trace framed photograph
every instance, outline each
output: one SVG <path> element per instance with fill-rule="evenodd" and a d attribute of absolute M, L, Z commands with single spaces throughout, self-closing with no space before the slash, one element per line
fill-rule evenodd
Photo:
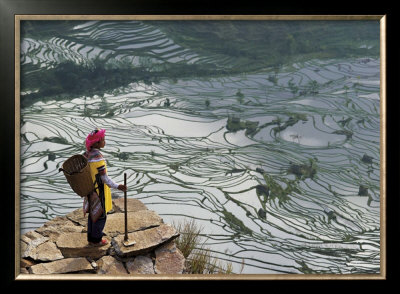
<path fill-rule="evenodd" d="M 19 14 L 15 19 L 15 280 L 131 280 L 221 280 L 386 279 L 386 274 L 386 46 L 386 19 L 383 15 L 91 15 Z M 85 198 L 77 193 L 69 179 L 66 163 L 71 157 L 88 152 L 88 139 L 102 129 L 106 130 L 105 144 L 101 151 L 110 180 L 112 207 L 106 208 L 107 219 L 103 232 L 107 245 L 90 247 L 88 217 L 83 208 Z M 124 244 L 123 237 L 136 241 L 134 245 Z M 125 183 L 128 188 L 126 193 L 116 187 Z"/>

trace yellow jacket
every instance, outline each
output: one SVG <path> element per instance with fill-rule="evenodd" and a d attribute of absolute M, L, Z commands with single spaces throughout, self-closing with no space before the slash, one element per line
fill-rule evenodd
<path fill-rule="evenodd" d="M 102 167 L 103 166 L 105 167 L 105 171 L 107 174 L 107 168 L 105 160 L 102 156 L 101 154 L 98 150 L 94 150 L 94 152 L 89 152 L 88 161 L 92 178 L 92 181 L 95 182 L 96 178 L 96 174 L 98 174 L 98 168 Z M 109 187 L 105 184 L 103 183 L 104 187 L 105 207 L 105 211 L 106 213 L 112 209 L 112 202 L 111 191 Z M 99 191 L 96 187 L 96 191 L 99 195 Z"/>

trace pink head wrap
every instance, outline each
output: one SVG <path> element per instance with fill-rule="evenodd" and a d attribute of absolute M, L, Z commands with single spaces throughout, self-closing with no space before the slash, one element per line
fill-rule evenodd
<path fill-rule="evenodd" d="M 89 152 L 90 150 L 92 145 L 101 140 L 105 135 L 105 129 L 96 129 L 89 134 L 86 139 L 86 148 Z"/>

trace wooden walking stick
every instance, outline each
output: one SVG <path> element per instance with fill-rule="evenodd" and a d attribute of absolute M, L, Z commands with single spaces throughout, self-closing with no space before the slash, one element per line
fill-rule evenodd
<path fill-rule="evenodd" d="M 125 234 L 124 238 L 123 245 L 127 247 L 136 244 L 136 242 L 134 241 L 129 241 L 128 234 L 127 223 L 128 225 L 127 218 L 127 190 L 125 190 L 124 193 L 124 205 L 125 229 Z M 125 172 L 124 175 L 124 185 L 127 186 L 127 176 Z"/>

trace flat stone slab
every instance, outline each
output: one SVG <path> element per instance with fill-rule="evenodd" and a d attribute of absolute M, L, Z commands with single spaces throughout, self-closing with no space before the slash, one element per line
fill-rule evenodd
<path fill-rule="evenodd" d="M 87 241 L 87 233 L 70 233 L 60 236 L 56 243 L 57 246 L 65 257 L 84 257 L 99 258 L 107 254 L 107 250 L 111 247 L 111 240 L 108 236 L 103 238 L 108 240 L 108 244 L 103 246 L 94 246 L 90 245 Z"/>
<path fill-rule="evenodd" d="M 86 228 L 80 225 L 76 225 L 66 217 L 56 217 L 56 218 L 47 222 L 41 227 L 35 230 L 35 231 L 39 233 L 45 237 L 49 237 L 50 241 L 56 242 L 61 235 L 75 232 L 78 233 L 83 232 L 87 229 Z"/>
<path fill-rule="evenodd" d="M 75 210 L 65 216 L 60 216 L 48 221 L 41 227 L 21 235 L 21 258 L 20 262 L 21 273 L 30 274 L 44 274 L 85 273 L 111 275 L 160 274 L 183 273 L 184 260 L 172 240 L 180 235 L 173 226 L 164 223 L 162 218 L 155 212 L 149 209 L 140 201 L 136 199 L 127 199 L 128 234 L 130 242 L 135 241 L 136 245 L 124 246 L 125 227 L 124 198 L 113 199 L 114 212 L 107 215 L 107 221 L 103 231 L 108 242 L 106 246 L 97 246 L 89 245 L 87 238 L 87 223 L 88 215 L 84 216 L 81 208 Z"/>
<path fill-rule="evenodd" d="M 47 241 L 33 249 L 27 257 L 29 257 L 36 261 L 43 261 L 41 262 L 53 261 L 63 259 L 64 257 L 60 250 L 57 247 L 54 242 L 48 241 Z"/>
<path fill-rule="evenodd" d="M 93 268 L 90 263 L 86 258 L 80 257 L 82 258 L 68 258 L 51 262 L 34 265 L 29 269 L 29 273 L 34 274 L 58 274 L 78 272 L 93 271 Z"/>
<path fill-rule="evenodd" d="M 75 210 L 66 215 L 66 218 L 84 227 L 87 227 L 87 223 L 88 215 L 87 213 L 84 217 L 83 213 L 83 209 L 81 208 L 79 208 Z"/>
<path fill-rule="evenodd" d="M 180 235 L 171 225 L 167 224 L 161 224 L 157 227 L 156 227 L 140 231 L 133 232 L 128 234 L 129 241 L 134 241 L 137 243 L 132 246 L 127 246 L 127 247 L 123 245 L 124 238 L 124 234 L 116 236 L 113 240 L 113 246 L 117 255 L 122 257 L 135 256 L 142 255 L 167 242 L 174 239 Z"/>
<path fill-rule="evenodd" d="M 134 212 L 142 210 L 146 210 L 148 209 L 140 200 L 132 198 L 127 198 L 127 212 Z M 124 212 L 124 198 L 118 198 L 113 200 L 113 206 L 116 212 Z"/>
<path fill-rule="evenodd" d="M 25 242 L 26 244 L 30 244 L 31 246 L 35 246 L 35 247 L 49 240 L 49 238 L 43 236 L 35 231 L 29 231 L 21 236 L 21 241 Z"/>
<path fill-rule="evenodd" d="M 132 232 L 145 229 L 152 227 L 158 226 L 163 223 L 162 219 L 156 212 L 149 210 L 143 210 L 139 211 L 133 212 L 128 212 L 127 216 L 128 224 L 128 232 Z M 125 218 L 124 213 L 113 213 L 115 214 L 108 215 L 105 227 L 103 231 L 108 235 L 112 237 L 125 233 Z"/>
<path fill-rule="evenodd" d="M 37 247 L 46 242 L 50 239 L 46 237 L 45 237 L 38 233 L 34 231 L 30 231 L 25 234 L 21 236 L 21 258 L 31 257 L 36 254 L 37 248 Z"/>
<path fill-rule="evenodd" d="M 58 226 L 71 225 L 75 225 L 74 223 L 67 218 L 67 216 L 58 216 L 50 220 L 43 224 L 44 227 L 49 226 Z"/>

